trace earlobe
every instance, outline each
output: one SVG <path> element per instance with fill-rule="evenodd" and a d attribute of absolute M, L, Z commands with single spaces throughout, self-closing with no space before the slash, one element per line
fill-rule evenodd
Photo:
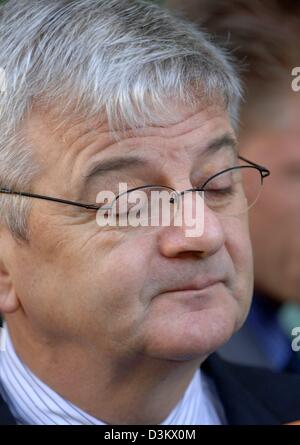
<path fill-rule="evenodd" d="M 12 313 L 17 310 L 19 306 L 19 302 L 9 273 L 6 269 L 2 261 L 0 261 L 0 313 L 6 314 L 7 313 Z"/>

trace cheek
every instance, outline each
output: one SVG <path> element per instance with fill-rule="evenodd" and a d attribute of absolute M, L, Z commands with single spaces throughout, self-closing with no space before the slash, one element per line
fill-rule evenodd
<path fill-rule="evenodd" d="M 130 313 L 131 310 L 134 313 L 143 309 L 145 303 L 142 299 L 142 292 L 147 276 L 151 256 L 150 247 L 141 240 L 130 236 L 130 234 L 117 233 L 112 231 L 111 233 L 102 234 L 91 238 L 81 251 L 73 270 L 78 288 L 88 292 L 88 297 L 95 310 L 100 306 L 120 315 Z M 84 277 L 76 276 L 76 272 L 80 269 L 80 263 L 85 272 Z"/>
<path fill-rule="evenodd" d="M 130 236 L 109 232 L 87 237 L 71 237 L 63 242 L 55 242 L 53 235 L 51 251 L 49 238 L 36 240 L 36 246 L 18 256 L 19 262 L 15 279 L 25 312 L 41 335 L 51 336 L 60 334 L 66 338 L 82 337 L 92 342 L 96 339 L 111 338 L 115 343 L 125 341 L 130 338 L 135 325 L 143 318 L 147 302 L 141 297 L 148 273 L 151 254 L 149 247 L 154 243 L 146 243 L 138 239 L 130 239 Z"/>
<path fill-rule="evenodd" d="M 82 330 L 82 336 L 101 339 L 105 338 L 108 343 L 114 347 L 120 348 L 130 344 L 135 332 L 144 316 L 147 309 L 148 303 L 143 293 L 148 274 L 151 254 L 149 246 L 145 245 L 138 239 L 133 240 L 118 235 L 111 238 L 109 242 L 105 243 L 101 240 L 93 249 L 97 253 L 92 263 L 83 282 L 78 283 L 77 290 L 78 308 L 82 306 L 82 294 L 85 293 L 86 297 L 84 305 L 88 305 L 88 310 L 83 306 L 80 315 L 83 328 L 89 324 L 89 334 Z"/>

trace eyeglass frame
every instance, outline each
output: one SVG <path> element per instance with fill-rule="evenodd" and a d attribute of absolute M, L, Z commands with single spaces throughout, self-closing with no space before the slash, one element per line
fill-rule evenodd
<path fill-rule="evenodd" d="M 109 208 L 104 206 L 94 204 L 62 199 L 50 196 L 26 192 L 18 192 L 9 188 L 5 187 L 0 189 L 0 193 L 33 198 L 46 200 L 79 207 L 84 208 L 88 210 L 106 210 Z M 247 159 L 241 156 L 237 157 L 250 165 L 244 165 L 231 167 L 223 170 L 213 175 L 207 179 L 205 181 L 201 188 L 196 187 L 179 192 L 180 196 L 186 192 L 195 191 L 205 192 L 204 188 L 209 181 L 220 175 L 233 170 L 252 167 L 259 171 L 261 175 L 261 179 L 262 183 L 264 178 L 270 175 L 270 170 L 263 166 Z M 140 186 L 126 191 L 116 197 L 116 200 L 123 194 L 149 187 L 158 187 L 167 188 L 177 193 L 179 193 L 171 187 L 154 184 L 148 184 L 146 185 Z"/>

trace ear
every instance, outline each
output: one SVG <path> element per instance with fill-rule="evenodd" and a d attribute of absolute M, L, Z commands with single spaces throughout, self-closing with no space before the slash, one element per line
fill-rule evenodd
<path fill-rule="evenodd" d="M 15 291 L 11 275 L 7 269 L 3 261 L 0 258 L 0 313 L 4 314 L 9 313 L 13 313 L 18 309 L 20 304 Z"/>

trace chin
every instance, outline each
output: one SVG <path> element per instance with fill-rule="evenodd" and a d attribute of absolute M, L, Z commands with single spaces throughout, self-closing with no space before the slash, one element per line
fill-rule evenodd
<path fill-rule="evenodd" d="M 237 314 L 232 311 L 230 312 L 221 307 L 216 307 L 193 312 L 186 312 L 177 317 L 169 316 L 168 320 L 160 320 L 147 335 L 145 352 L 149 356 L 161 359 L 180 361 L 204 359 L 227 342 L 237 329 Z"/>

